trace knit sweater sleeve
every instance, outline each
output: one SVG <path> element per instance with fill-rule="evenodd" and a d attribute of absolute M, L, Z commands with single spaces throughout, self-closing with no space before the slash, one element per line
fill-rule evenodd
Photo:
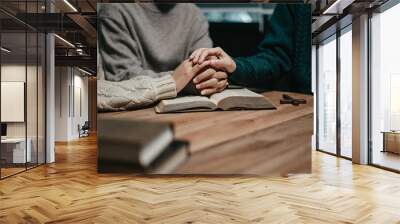
<path fill-rule="evenodd" d="M 273 84 L 274 86 L 273 80 L 277 80 L 281 74 L 290 71 L 292 64 L 292 59 L 294 52 L 294 43 L 293 38 L 294 30 L 293 15 L 290 10 L 286 5 L 278 5 L 275 10 L 273 15 L 267 24 L 267 33 L 264 39 L 258 47 L 258 53 L 249 57 L 240 57 L 234 59 L 236 63 L 237 67 L 234 73 L 231 74 L 229 78 L 231 82 L 245 86 L 262 89 L 269 89 Z"/>
<path fill-rule="evenodd" d="M 97 105 L 99 112 L 110 111 L 117 111 L 135 109 L 149 105 L 159 100 L 176 97 L 177 94 L 175 82 L 170 74 L 162 77 L 156 78 L 144 76 L 138 76 L 131 79 L 118 82 L 103 80 L 98 80 L 97 97 Z"/>

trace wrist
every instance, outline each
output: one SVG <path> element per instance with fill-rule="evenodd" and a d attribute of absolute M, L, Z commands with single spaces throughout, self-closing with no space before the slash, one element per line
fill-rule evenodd
<path fill-rule="evenodd" d="M 181 74 L 174 72 L 172 75 L 173 80 L 175 81 L 176 91 L 178 93 L 180 92 L 191 79 L 191 75 L 185 73 Z"/>
<path fill-rule="evenodd" d="M 228 71 L 226 72 L 230 73 L 233 73 L 236 69 L 236 64 L 234 60 L 232 58 L 231 61 L 228 67 Z"/>

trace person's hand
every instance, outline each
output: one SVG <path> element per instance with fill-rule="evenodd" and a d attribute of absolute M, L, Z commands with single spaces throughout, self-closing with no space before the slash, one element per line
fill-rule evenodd
<path fill-rule="evenodd" d="M 201 95 L 210 95 L 219 92 L 223 91 L 228 85 L 228 75 L 226 72 L 222 71 L 217 71 L 213 68 L 209 66 L 199 72 L 193 80 L 193 82 L 195 85 L 196 89 L 198 89 Z M 212 59 L 217 59 L 217 57 L 215 56 L 210 56 L 206 58 L 210 61 L 206 64 L 210 63 L 211 58 Z"/>
<path fill-rule="evenodd" d="M 217 71 L 214 69 L 210 67 L 209 67 L 204 69 L 204 70 L 199 72 L 193 80 L 194 84 L 195 84 L 197 89 L 199 90 L 201 95 L 210 95 L 219 92 L 223 91 L 228 85 L 228 81 L 227 80 L 228 76 L 226 72 L 222 71 Z"/>
<path fill-rule="evenodd" d="M 175 81 L 176 85 L 176 89 L 178 93 L 193 79 L 193 77 L 209 65 L 209 61 L 201 64 L 192 65 L 194 64 L 188 60 L 185 60 L 175 69 L 172 75 L 172 76 Z"/>
<path fill-rule="evenodd" d="M 194 64 L 202 64 L 205 62 L 209 62 L 211 67 L 215 68 L 217 70 L 223 70 L 229 73 L 235 72 L 236 68 L 236 64 L 234 60 L 224 51 L 219 47 L 215 47 L 217 48 L 200 48 L 194 51 L 189 58 L 193 63 Z M 209 59 L 210 56 L 215 56 L 218 58 L 213 58 Z"/>

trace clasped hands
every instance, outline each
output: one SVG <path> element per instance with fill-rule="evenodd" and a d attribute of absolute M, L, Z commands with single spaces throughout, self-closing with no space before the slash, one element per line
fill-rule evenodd
<path fill-rule="evenodd" d="M 183 61 L 174 71 L 172 75 L 176 83 L 177 92 L 180 92 L 192 79 L 196 89 L 198 89 L 201 95 L 210 95 L 224 90 L 228 85 L 228 75 L 236 70 L 236 65 L 233 59 L 220 48 L 200 48 L 194 51 L 189 58 Z"/>

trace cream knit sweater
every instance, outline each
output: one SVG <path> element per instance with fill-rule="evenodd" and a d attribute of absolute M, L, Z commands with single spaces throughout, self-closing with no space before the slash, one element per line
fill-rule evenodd
<path fill-rule="evenodd" d="M 177 94 L 175 82 L 171 75 L 166 75 L 159 78 L 154 78 L 146 76 L 137 76 L 131 79 L 118 82 L 109 81 L 102 79 L 98 79 L 97 92 L 97 106 L 99 111 L 116 111 L 134 109 L 149 105 L 159 100 L 176 97 Z"/>

